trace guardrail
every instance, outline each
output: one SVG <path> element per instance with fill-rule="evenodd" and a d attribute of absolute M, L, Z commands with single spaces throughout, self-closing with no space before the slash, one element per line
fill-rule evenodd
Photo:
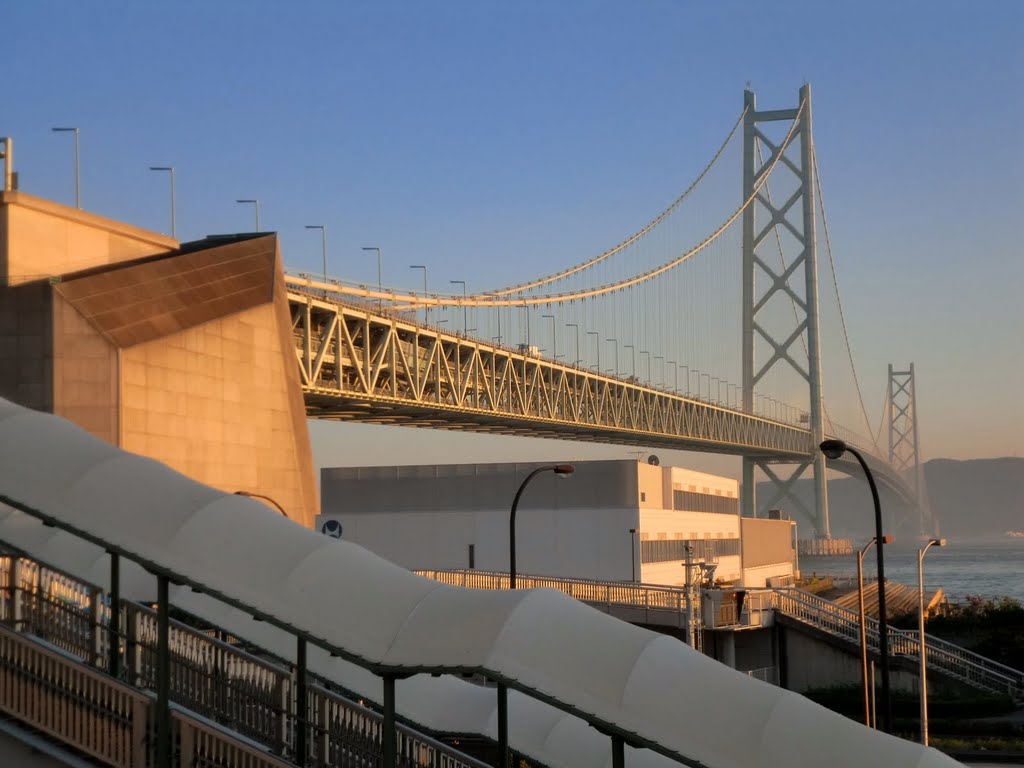
<path fill-rule="evenodd" d="M 604 612 L 624 618 L 624 612 L 629 611 L 628 620 L 646 624 L 668 625 L 683 630 L 686 626 L 687 607 L 685 587 L 653 586 L 634 583 L 517 574 L 517 589 L 553 588 Z M 510 589 L 508 573 L 470 569 L 451 569 L 447 570 L 418 570 L 416 574 L 448 585 L 471 588 L 502 590 Z M 692 600 L 695 629 L 701 627 L 701 600 L 699 590 L 694 590 Z M 695 632 L 697 647 L 701 647 L 701 632 Z"/>
<path fill-rule="evenodd" d="M 54 647 L 38 651 L 56 657 L 70 670 L 48 679 L 45 700 L 52 702 L 74 690 L 71 707 L 80 706 L 94 735 L 84 734 L 86 746 L 66 736 L 56 725 L 33 716 L 36 705 L 28 704 L 10 714 L 100 759 L 109 759 L 89 749 L 109 750 L 128 762 L 112 762 L 119 766 L 142 765 L 135 756 L 149 737 L 140 736 L 139 707 L 150 707 L 150 693 L 157 685 L 157 612 L 142 605 L 122 600 L 119 639 L 120 680 L 103 673 L 109 667 L 110 607 L 103 589 L 20 555 L 0 555 L 0 628 L 5 632 L 0 647 L 0 701 L 34 699 L 24 681 L 41 679 L 34 666 L 37 652 L 5 652 L 15 638 L 19 649 L 31 642 L 25 635 L 37 637 Z M 289 666 L 253 654 L 174 619 L 170 623 L 170 698 L 173 703 L 238 735 L 228 737 L 216 727 L 178 713 L 181 749 L 208 750 L 225 756 L 237 747 L 262 756 L 259 747 L 245 747 L 247 739 L 265 748 L 265 762 L 241 760 L 217 765 L 245 765 L 254 768 L 286 766 L 295 753 L 296 732 L 305 725 L 314 765 L 377 765 L 382 755 L 383 715 L 330 689 L 330 684 L 311 676 L 305 717 L 297 703 L 297 683 Z M 403 768 L 487 768 L 485 764 L 407 726 L 397 724 L 397 756 Z M 103 705 L 77 697 L 81 689 L 101 699 Z M 215 765 L 198 758 L 180 765 Z"/>
<path fill-rule="evenodd" d="M 925 634 L 926 660 L 929 670 L 936 670 L 977 688 L 995 692 L 1006 693 L 1016 700 L 1024 699 L 1024 673 L 944 640 Z M 794 588 L 777 588 L 771 590 L 773 607 L 782 614 L 798 620 L 855 644 L 860 642 L 858 613 L 819 596 Z M 889 628 L 889 649 L 893 656 L 901 655 L 920 658 L 920 637 L 917 631 Z M 878 619 L 866 616 L 866 635 L 869 649 L 878 652 L 880 631 Z"/>

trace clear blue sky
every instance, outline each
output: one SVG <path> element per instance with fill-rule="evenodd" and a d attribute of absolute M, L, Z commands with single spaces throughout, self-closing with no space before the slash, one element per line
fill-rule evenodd
<path fill-rule="evenodd" d="M 279 230 L 287 265 L 314 269 L 319 262 L 319 238 L 302 225 L 326 223 L 333 272 L 350 279 L 375 280 L 375 265 L 359 248 L 377 244 L 385 249 L 385 283 L 416 285 L 407 264 L 425 263 L 439 280 L 464 279 L 475 289 L 509 283 L 592 255 L 632 232 L 678 194 L 701 168 L 741 110 L 743 85 L 750 80 L 762 107 L 793 105 L 801 82 L 813 83 L 816 144 L 853 345 L 869 404 L 878 410 L 888 363 L 916 362 L 923 447 L 928 456 L 1024 455 L 1024 254 L 1015 232 L 1024 216 L 1024 90 L 1024 2 L 773 3 L 465 1 L 388 3 L 267 2 L 83 3 L 37 1 L 7 4 L 0 132 L 14 137 L 23 190 L 64 202 L 74 199 L 70 138 L 49 133 L 51 125 L 78 125 L 82 131 L 82 183 L 85 208 L 145 227 L 167 230 L 166 182 L 146 167 L 171 163 L 177 167 L 179 237 L 251 229 L 251 211 L 233 202 L 241 196 L 262 199 L 264 229 Z M 586 448 L 384 429 L 333 427 L 315 429 L 318 458 L 329 463 L 435 459 L 438 444 L 455 460 L 485 454 L 496 459 L 588 453 Z"/>

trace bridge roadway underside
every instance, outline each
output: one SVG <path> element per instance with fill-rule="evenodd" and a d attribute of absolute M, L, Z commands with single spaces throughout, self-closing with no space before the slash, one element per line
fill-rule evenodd
<path fill-rule="evenodd" d="M 403 317 L 290 292 L 293 337 L 307 412 L 310 417 L 635 445 L 738 454 L 793 461 L 804 461 L 814 451 L 808 429 L 679 395 L 630 380 L 605 375 L 415 323 Z"/>
<path fill-rule="evenodd" d="M 327 296 L 288 291 L 293 336 L 307 414 L 311 418 L 651 447 L 750 456 L 776 463 L 807 463 L 816 451 L 809 431 L 801 426 L 773 420 L 586 369 L 553 361 L 418 323 L 408 316 L 383 312 L 373 306 L 344 304 Z M 863 451 L 879 481 L 906 496 L 906 483 L 884 462 Z M 829 465 L 848 474 L 860 474 L 859 466 L 848 456 Z"/>

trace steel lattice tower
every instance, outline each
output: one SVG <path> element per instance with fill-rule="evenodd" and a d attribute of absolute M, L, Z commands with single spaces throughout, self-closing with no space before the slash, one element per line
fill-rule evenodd
<path fill-rule="evenodd" d="M 766 458 L 743 456 L 743 516 L 756 516 L 759 508 L 756 500 L 755 469 L 760 468 L 772 481 L 775 493 L 765 509 L 787 497 L 800 507 L 804 505 L 789 491 L 808 468 L 814 468 L 815 510 L 804 510 L 815 523 L 819 535 L 829 539 L 830 533 L 824 456 L 816 448 L 824 438 L 824 418 L 820 364 L 819 316 L 815 235 L 815 206 L 810 85 L 800 88 L 798 108 L 758 112 L 754 92 L 745 90 L 743 200 L 756 196 L 743 212 L 743 409 L 753 413 L 755 388 L 765 375 L 777 365 L 789 365 L 806 381 L 809 388 L 808 426 L 812 436 L 808 457 L 786 478 L 776 471 L 778 465 Z M 781 274 L 769 266 L 758 250 L 777 228 L 784 228 L 798 243 L 799 252 Z M 773 296 L 781 294 L 793 303 L 796 325 L 780 340 L 757 317 Z M 776 207 L 766 192 L 764 176 L 774 173 L 793 173 L 799 183 L 796 191 Z M 778 144 L 761 132 L 758 124 L 776 121 L 797 121 L 793 131 Z M 763 364 L 755 360 L 755 334 L 767 342 L 773 351 Z M 755 290 L 758 272 L 771 282 L 759 297 Z M 785 154 L 788 147 L 799 140 L 799 164 Z M 799 227 L 786 216 L 799 203 L 802 209 Z M 803 276 L 803 295 L 791 288 L 789 280 Z M 806 367 L 800 363 L 801 354 L 791 354 L 802 342 L 806 348 Z M 768 212 L 767 222 L 758 221 L 755 202 Z M 758 143 L 768 149 L 770 155 L 758 164 Z"/>
<path fill-rule="evenodd" d="M 914 364 L 910 363 L 908 371 L 895 371 L 891 363 L 888 367 L 887 419 L 888 423 L 888 459 L 897 471 L 905 474 L 909 471 L 912 475 L 912 485 L 917 506 L 919 511 L 921 532 L 926 531 L 925 518 L 925 500 L 922 496 L 918 433 L 916 414 L 916 394 Z"/>

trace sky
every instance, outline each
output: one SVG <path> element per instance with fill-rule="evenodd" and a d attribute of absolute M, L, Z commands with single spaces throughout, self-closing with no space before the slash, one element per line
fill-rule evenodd
<path fill-rule="evenodd" d="M 278 230 L 287 267 L 318 270 L 320 237 L 304 225 L 326 225 L 331 274 L 373 283 L 377 265 L 361 247 L 382 247 L 385 284 L 415 288 L 421 277 L 407 265 L 425 263 L 436 280 L 463 279 L 474 291 L 515 282 L 588 258 L 636 231 L 681 192 L 706 163 L 739 114 L 746 83 L 756 91 L 760 108 L 793 107 L 804 81 L 813 87 L 815 144 L 853 352 L 873 419 L 880 411 L 888 364 L 915 363 L 923 457 L 974 458 L 1024 454 L 1024 261 L 1016 230 L 1024 214 L 1024 158 L 1018 133 L 1024 121 L 1024 4 L 1014 0 L 980 2 L 727 2 L 641 1 L 264 2 L 86 3 L 40 1 L 10 4 L 5 13 L 8 73 L 3 82 L 0 134 L 13 136 L 22 190 L 69 204 L 75 199 L 71 136 L 51 133 L 53 125 L 80 127 L 82 200 L 85 209 L 159 231 L 169 230 L 167 178 L 148 166 L 176 167 L 178 237 L 183 240 L 254 228 L 252 207 L 234 203 L 237 198 L 260 198 L 263 230 Z M 629 456 L 629 448 L 321 423 L 311 427 L 318 464 L 434 463 L 441 452 L 450 460 L 518 460 Z M 735 471 L 735 459 L 681 455 L 676 461 L 710 471 Z"/>

